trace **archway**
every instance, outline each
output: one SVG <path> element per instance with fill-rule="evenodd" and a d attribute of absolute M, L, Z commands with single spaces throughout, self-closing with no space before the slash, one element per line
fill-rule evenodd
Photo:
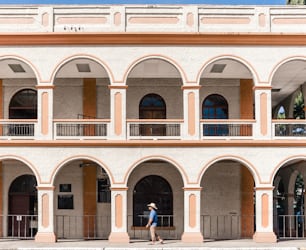
<path fill-rule="evenodd" d="M 111 202 L 110 179 L 104 168 L 92 160 L 86 159 L 74 159 L 61 166 L 54 179 L 55 192 L 54 193 L 54 199 L 55 233 L 59 239 L 107 239 L 110 233 L 111 227 Z"/>
<path fill-rule="evenodd" d="M 27 174 L 17 177 L 11 184 L 9 190 L 8 218 L 8 235 L 14 237 L 24 237 L 22 238 L 32 237 L 36 234 L 37 228 L 37 214 L 37 192 L 36 188 L 37 184 L 35 176 Z"/>
<path fill-rule="evenodd" d="M 201 230 L 204 238 L 217 240 L 220 239 L 229 239 L 252 238 L 255 231 L 255 217 L 254 179 L 252 174 L 247 167 L 234 160 L 223 160 L 216 162 L 206 170 L 201 181 L 201 185 L 203 189 L 201 196 L 201 200 L 202 204 L 201 209 Z"/>

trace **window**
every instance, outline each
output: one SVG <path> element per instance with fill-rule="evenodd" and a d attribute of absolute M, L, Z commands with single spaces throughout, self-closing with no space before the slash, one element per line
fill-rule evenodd
<path fill-rule="evenodd" d="M 110 183 L 108 178 L 100 178 L 102 179 L 98 179 L 97 183 L 98 193 L 98 202 L 101 203 L 109 203 L 111 202 L 111 198 Z"/>
<path fill-rule="evenodd" d="M 207 97 L 203 102 L 202 107 L 202 118 L 205 119 L 228 119 L 228 104 L 226 100 L 223 96 L 216 94 L 212 94 Z M 213 136 L 228 135 L 228 126 L 223 124 L 204 124 L 204 135 L 207 136 Z"/>
<path fill-rule="evenodd" d="M 160 176 L 155 175 L 151 175 L 143 178 L 137 183 L 133 191 L 133 226 L 145 226 L 148 220 L 148 209 L 147 204 L 154 202 L 157 204 L 158 208 L 159 223 L 157 224 L 160 226 L 173 226 L 173 196 L 171 187 L 167 181 Z"/>
<path fill-rule="evenodd" d="M 9 105 L 9 119 L 37 119 L 37 93 L 35 90 L 29 89 L 23 89 L 15 94 L 12 98 Z"/>
<path fill-rule="evenodd" d="M 58 195 L 58 209 L 74 209 L 73 195 Z"/>

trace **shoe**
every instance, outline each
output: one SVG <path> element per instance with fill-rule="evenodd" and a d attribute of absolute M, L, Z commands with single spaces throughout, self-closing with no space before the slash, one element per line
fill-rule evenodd
<path fill-rule="evenodd" d="M 163 244 L 165 242 L 162 240 L 163 239 L 159 240 L 160 244 Z"/>

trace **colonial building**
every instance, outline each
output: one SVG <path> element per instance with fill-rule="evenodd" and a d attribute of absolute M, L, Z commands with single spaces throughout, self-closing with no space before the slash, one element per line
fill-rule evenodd
<path fill-rule="evenodd" d="M 159 209 L 159 232 L 167 239 L 180 239 L 184 242 L 202 242 L 206 239 L 229 239 L 252 238 L 257 242 L 274 242 L 278 239 L 305 237 L 304 178 L 306 174 L 306 128 L 304 102 L 306 91 L 306 7 L 300 6 L 126 5 L 1 6 L 0 10 L 0 196 L 0 236 L 4 238 L 34 238 L 38 242 L 52 242 L 62 238 L 107 239 L 111 242 L 128 242 L 133 239 L 149 239 L 149 234 L 145 227 L 148 215 L 147 204 L 154 201 Z"/>

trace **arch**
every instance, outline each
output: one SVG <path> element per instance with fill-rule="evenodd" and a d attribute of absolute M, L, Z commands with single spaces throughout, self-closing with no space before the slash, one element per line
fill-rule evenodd
<path fill-rule="evenodd" d="M 253 77 L 254 85 L 256 85 L 256 83 L 260 81 L 260 79 L 254 67 L 246 60 L 240 57 L 233 55 L 221 55 L 214 57 L 209 60 L 205 62 L 199 71 L 197 75 L 197 80 L 196 78 L 197 85 L 201 85 L 200 84 L 201 77 L 205 69 L 211 64 L 217 61 L 222 60 L 232 60 L 236 61 L 240 63 L 248 69 Z"/>
<path fill-rule="evenodd" d="M 9 119 L 37 119 L 37 91 L 30 88 L 24 88 L 20 90 L 19 90 L 11 97 L 9 105 Z M 21 112 L 17 111 L 21 110 Z"/>
<path fill-rule="evenodd" d="M 56 78 L 56 76 L 62 67 L 68 63 L 78 59 L 85 59 L 90 60 L 97 63 L 98 64 L 105 70 L 112 83 L 114 81 L 114 77 L 112 72 L 109 66 L 103 61 L 96 57 L 92 55 L 86 54 L 77 54 L 63 59 L 56 65 L 51 74 L 50 78 L 50 82 L 54 84 L 54 82 Z"/>
<path fill-rule="evenodd" d="M 292 56 L 285 58 L 275 64 L 271 72 L 270 73 L 268 80 L 270 86 L 272 86 L 272 82 L 273 78 L 275 75 L 275 74 L 281 66 L 288 62 L 296 60 L 303 61 L 305 61 L 306 63 L 306 57 L 298 56 Z"/>
<path fill-rule="evenodd" d="M 208 169 L 210 167 L 214 164 L 218 162 L 226 160 L 230 160 L 238 162 L 242 164 L 249 170 L 252 175 L 256 186 L 261 183 L 261 181 L 259 173 L 258 173 L 256 168 L 249 162 L 245 159 L 239 156 L 231 155 L 226 155 L 222 156 L 219 156 L 209 161 L 202 169 L 198 176 L 197 183 L 200 183 L 205 173 Z"/>
<path fill-rule="evenodd" d="M 27 160 L 19 156 L 13 155 L 4 155 L 0 156 L 0 161 L 9 160 L 14 160 L 19 161 L 26 165 L 26 166 L 30 168 L 30 169 L 33 173 L 37 181 L 38 185 L 41 183 L 41 179 L 39 173 L 39 171 L 35 168 L 33 164 Z"/>
<path fill-rule="evenodd" d="M 27 59 L 24 58 L 20 56 L 12 55 L 4 55 L 0 57 L 0 61 L 11 60 L 15 60 L 20 61 L 26 64 L 33 72 L 37 81 L 40 82 L 42 81 L 41 77 L 39 73 L 39 72 L 34 64 Z"/>
<path fill-rule="evenodd" d="M 131 72 L 135 67 L 136 66 L 142 62 L 152 59 L 158 59 L 166 62 L 170 64 L 175 67 L 175 69 L 179 72 L 180 76 L 180 77 L 183 81 L 183 86 L 184 84 L 184 83 L 188 82 L 186 75 L 186 74 L 181 66 L 173 59 L 169 57 L 162 55 L 156 55 L 152 54 L 154 55 L 148 55 L 141 57 L 137 59 L 129 65 L 123 77 L 123 81 L 126 85 L 126 83 Z"/>
<path fill-rule="evenodd" d="M 128 169 L 125 175 L 122 183 L 124 183 L 126 187 L 127 185 L 127 183 L 134 169 L 140 165 L 140 164 L 150 160 L 160 160 L 169 163 L 177 169 L 181 176 L 185 187 L 188 182 L 189 184 L 189 180 L 187 175 L 183 167 L 172 159 L 165 156 L 153 155 L 152 156 L 148 156 L 144 157 L 137 161 L 132 164 Z"/>
<path fill-rule="evenodd" d="M 306 161 L 306 155 L 294 155 L 296 156 L 291 156 L 287 158 L 286 158 L 277 164 L 276 166 L 271 173 L 269 182 L 272 183 L 275 178 L 277 174 L 277 173 L 280 169 L 281 168 L 287 164 L 291 161 L 299 160 L 303 160 Z"/>
<path fill-rule="evenodd" d="M 80 155 L 78 156 L 73 156 L 66 159 L 62 161 L 58 164 L 57 165 L 51 174 L 49 181 L 49 183 L 53 185 L 55 181 L 57 175 L 60 170 L 63 167 L 67 164 L 74 161 L 79 160 L 86 160 L 91 161 L 95 163 L 105 171 L 108 176 L 110 180 L 110 184 L 111 186 L 114 182 L 114 178 L 111 172 L 105 163 L 94 157 L 85 155 Z"/>

